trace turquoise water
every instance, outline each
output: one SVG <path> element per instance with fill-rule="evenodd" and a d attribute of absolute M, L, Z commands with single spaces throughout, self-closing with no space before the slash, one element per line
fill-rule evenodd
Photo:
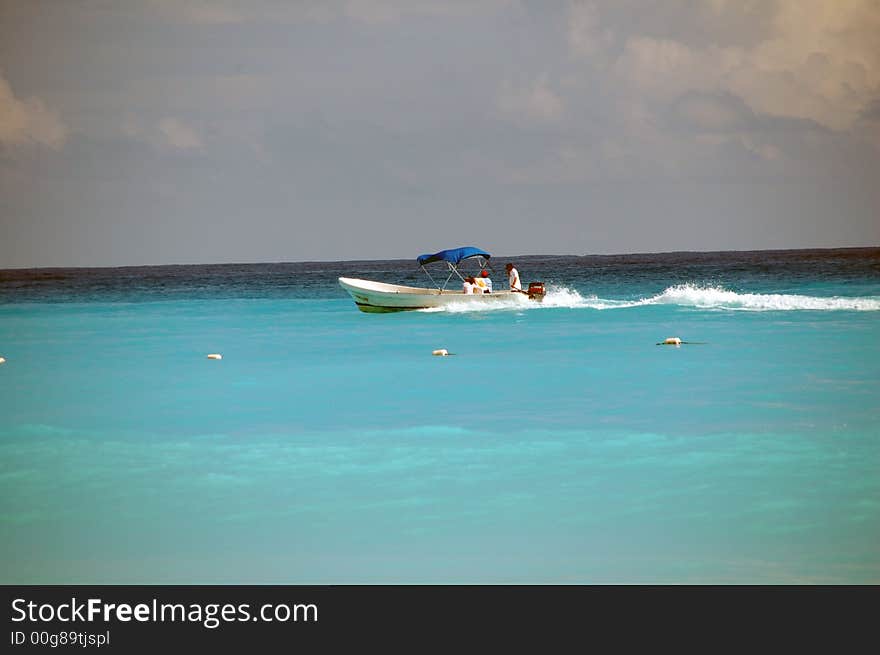
<path fill-rule="evenodd" d="M 551 289 L 543 306 L 372 315 L 361 313 L 335 282 L 339 275 L 418 284 L 422 273 L 409 261 L 17 271 L 0 271 L 0 417 L 0 583 L 879 583 L 880 570 L 880 249 L 832 251 L 516 258 L 523 280 L 542 279 Z M 670 335 L 698 343 L 672 347 L 654 345 Z M 456 356 L 432 357 L 438 347 Z"/>

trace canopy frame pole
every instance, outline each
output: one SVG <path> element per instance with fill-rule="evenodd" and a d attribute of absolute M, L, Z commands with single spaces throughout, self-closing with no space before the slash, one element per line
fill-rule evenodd
<path fill-rule="evenodd" d="M 457 266 L 451 263 L 448 263 L 448 265 L 452 272 L 451 272 L 449 277 L 451 278 L 453 273 L 457 275 L 464 283 L 465 279 L 461 274 L 458 269 Z M 448 283 L 448 278 L 447 281 Z"/>
<path fill-rule="evenodd" d="M 429 278 L 434 286 L 435 286 L 441 294 L 443 290 L 441 288 L 434 279 L 424 265 L 419 266 L 425 273 Z"/>
<path fill-rule="evenodd" d="M 449 270 L 449 274 L 441 287 L 430 273 L 424 264 L 420 264 L 420 268 L 424 271 L 431 281 L 441 294 L 445 291 L 451 278 L 456 274 L 464 283 L 465 279 L 454 262 L 446 261 Z M 481 269 L 490 268 L 489 263 L 489 257 L 484 258 L 482 255 L 472 255 L 466 258 L 476 257 Z M 438 261 L 437 259 L 432 261 Z"/>
<path fill-rule="evenodd" d="M 449 282 L 453 275 L 453 274 L 457 275 L 464 283 L 464 279 L 459 272 L 455 265 L 454 266 L 451 262 L 447 262 L 450 272 L 443 286 L 444 291 Z"/>

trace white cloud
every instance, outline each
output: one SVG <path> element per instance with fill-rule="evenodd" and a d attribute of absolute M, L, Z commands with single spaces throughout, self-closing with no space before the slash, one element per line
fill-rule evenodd
<path fill-rule="evenodd" d="M 687 123 L 686 128 L 697 128 L 701 133 L 708 132 L 728 132 L 742 129 L 748 126 L 748 123 L 755 120 L 754 113 L 749 110 L 740 99 L 729 95 L 719 95 L 700 93 L 688 93 L 681 97 L 674 107 L 674 119 L 681 119 Z"/>
<path fill-rule="evenodd" d="M 166 117 L 155 123 L 149 123 L 132 114 L 128 114 L 124 118 L 120 127 L 121 133 L 127 137 L 135 140 L 150 144 L 158 148 L 178 150 L 195 150 L 203 147 L 203 141 L 196 130 L 179 119 L 171 117 Z"/>
<path fill-rule="evenodd" d="M 854 126 L 865 107 L 880 93 L 880 50 L 875 43 L 880 32 L 880 13 L 876 0 L 782 0 L 766 8 L 767 32 L 753 42 L 732 37 L 725 40 L 735 46 L 690 42 L 702 37 L 700 29 L 672 38 L 609 27 L 603 23 L 602 8 L 597 5 L 573 5 L 569 15 L 569 50 L 576 56 L 589 57 L 598 67 L 607 63 L 618 82 L 651 100 L 669 101 L 689 91 L 729 93 L 740 97 L 755 113 L 811 120 L 832 129 L 845 130 Z M 715 21 L 712 13 L 722 13 L 729 18 L 738 12 L 744 24 L 753 18 L 755 6 L 715 0 L 712 12 L 689 17 L 693 20 Z M 679 11 L 679 7 L 669 4 L 669 11 Z"/>
<path fill-rule="evenodd" d="M 697 51 L 677 41 L 644 37 L 630 37 L 626 42 L 623 52 L 613 65 L 612 73 L 635 89 L 652 97 L 666 101 L 671 100 L 688 91 L 720 91 L 725 88 L 724 77 L 741 64 L 741 55 L 736 50 L 712 48 Z"/>
<path fill-rule="evenodd" d="M 63 147 L 69 131 L 57 112 L 47 108 L 39 98 L 33 97 L 23 100 L 15 96 L 10 85 L 4 78 L 0 76 L 0 144 L 19 145 L 31 145 L 36 144 L 56 148 Z"/>
<path fill-rule="evenodd" d="M 508 82 L 502 87 L 498 101 L 500 109 L 503 113 L 516 119 L 524 119 L 540 122 L 556 122 L 565 114 L 565 104 L 561 96 L 548 87 L 546 77 L 543 77 L 524 87 L 516 87 Z"/>

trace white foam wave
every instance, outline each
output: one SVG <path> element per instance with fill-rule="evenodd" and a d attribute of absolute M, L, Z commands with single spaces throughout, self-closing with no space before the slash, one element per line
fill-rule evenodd
<path fill-rule="evenodd" d="M 646 300 L 643 304 L 670 304 L 710 309 L 721 309 L 747 311 L 780 311 L 803 310 L 826 311 L 880 311 L 880 298 L 864 297 L 819 297 L 790 294 L 761 294 L 739 293 L 719 287 L 702 287 L 690 284 L 671 286 L 658 295 Z"/>
<path fill-rule="evenodd" d="M 417 311 L 428 313 L 442 312 L 457 313 L 480 312 L 504 310 L 533 310 L 545 308 L 581 308 L 604 309 L 633 306 L 639 304 L 644 304 L 644 300 L 636 302 L 600 299 L 594 295 L 584 297 L 577 291 L 569 288 L 552 285 L 547 285 L 547 294 L 542 302 L 527 301 L 526 296 L 513 296 L 508 299 L 494 301 L 490 303 L 472 303 L 468 302 L 454 303 L 442 307 L 421 309 Z"/>
<path fill-rule="evenodd" d="M 509 310 L 514 309 L 518 310 L 532 308 L 529 306 L 537 303 L 527 303 L 518 298 L 510 298 L 512 299 L 498 300 L 490 303 L 460 302 L 455 302 L 439 307 L 422 309 L 417 311 L 428 313 L 440 312 L 455 313 L 484 312 L 488 311 Z"/>
<path fill-rule="evenodd" d="M 523 302 L 524 298 L 514 298 L 489 304 L 457 303 L 444 307 L 419 310 L 425 312 L 443 312 L 458 313 L 500 310 L 531 310 L 549 308 L 591 309 L 600 310 L 621 309 L 651 305 L 675 305 L 694 308 L 740 311 L 782 311 L 801 310 L 824 311 L 880 311 L 880 297 L 819 297 L 790 294 L 761 294 L 739 293 L 719 287 L 683 284 L 669 287 L 656 296 L 634 300 L 603 299 L 595 295 L 583 296 L 576 290 L 565 287 L 549 285 L 543 302 Z"/>
<path fill-rule="evenodd" d="M 548 285 L 546 289 L 546 295 L 541 303 L 533 303 L 538 306 L 572 308 L 590 307 L 599 299 L 594 295 L 585 297 L 575 290 L 565 287 L 560 287 L 552 285 Z"/>

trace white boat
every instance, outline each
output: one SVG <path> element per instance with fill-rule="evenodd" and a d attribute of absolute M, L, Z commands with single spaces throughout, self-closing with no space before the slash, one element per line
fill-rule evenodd
<path fill-rule="evenodd" d="M 464 247 L 421 256 L 416 260 L 432 281 L 434 281 L 425 265 L 436 262 L 445 262 L 450 272 L 444 284 L 431 288 L 406 286 L 362 279 L 342 277 L 338 278 L 340 285 L 349 293 L 360 310 L 371 313 L 378 313 L 436 308 L 462 303 L 491 305 L 501 302 L 533 302 L 542 300 L 544 296 L 543 283 L 532 282 L 527 291 L 498 290 L 487 293 L 480 292 L 466 293 L 461 289 L 446 289 L 450 279 L 456 274 L 463 282 L 465 278 L 458 269 L 459 262 L 469 259 L 477 259 L 481 270 L 485 270 L 491 256 L 482 250 L 472 247 Z"/>
<path fill-rule="evenodd" d="M 442 307 L 454 304 L 466 303 L 481 304 L 492 304 L 502 301 L 521 301 L 527 303 L 531 300 L 526 292 L 496 291 L 490 293 L 478 293 L 466 294 L 460 290 L 445 290 L 434 288 L 411 287 L 361 279 L 340 277 L 338 282 L 352 297 L 361 311 L 368 312 L 388 312 Z"/>

